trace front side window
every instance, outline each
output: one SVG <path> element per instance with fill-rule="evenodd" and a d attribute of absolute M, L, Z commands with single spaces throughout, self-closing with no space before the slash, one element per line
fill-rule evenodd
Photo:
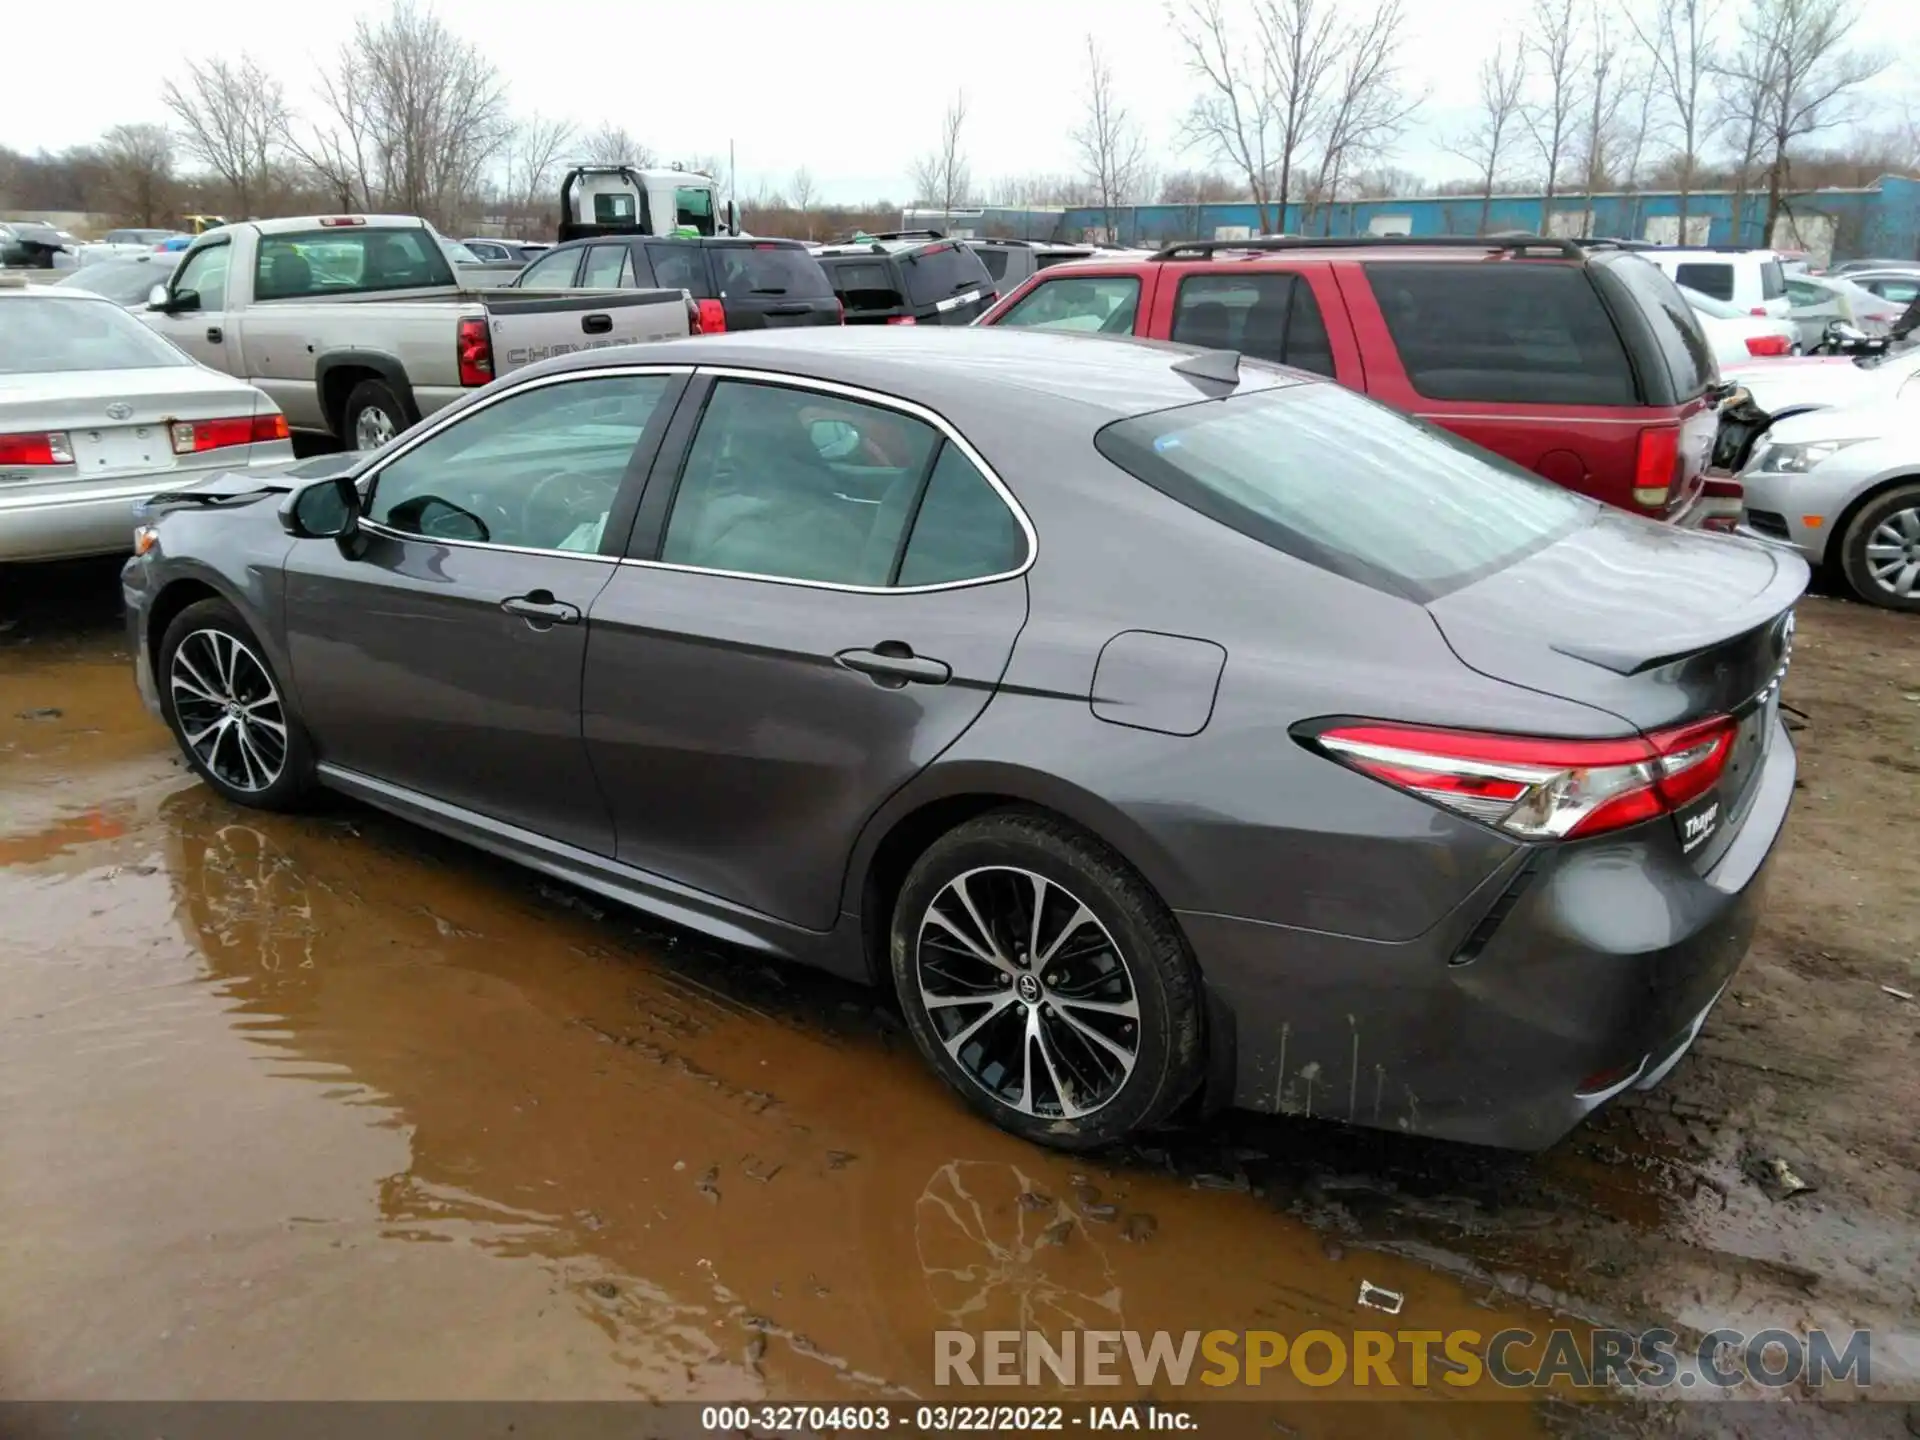
<path fill-rule="evenodd" d="M 610 376 L 538 386 L 478 409 L 391 462 L 377 474 L 367 510 L 369 521 L 416 536 L 566 552 L 595 553 L 634 451 L 670 382 L 666 376 Z"/>
<path fill-rule="evenodd" d="M 703 235 L 712 235 L 715 229 L 712 191 L 704 188 L 678 187 L 675 191 L 675 225 L 690 226 Z"/>
<path fill-rule="evenodd" d="M 173 294 L 178 295 L 191 291 L 199 297 L 199 309 L 210 312 L 224 310 L 226 303 L 227 278 L 232 245 L 222 242 L 193 251 L 187 255 L 173 283 Z"/>
<path fill-rule="evenodd" d="M 764 577 L 872 587 L 886 587 L 894 569 L 901 539 L 941 437 L 931 425 L 894 410 L 804 389 L 725 379 L 715 385 L 682 470 L 658 559 L 667 563 Z"/>
<path fill-rule="evenodd" d="M 997 320 L 996 324 L 1113 335 L 1133 334 L 1141 289 L 1137 276 L 1064 276 L 1041 281 Z"/>
<path fill-rule="evenodd" d="M 1330 376 L 1335 372 L 1324 320 L 1310 285 L 1293 273 L 1264 273 L 1189 275 L 1180 281 L 1170 338 L 1177 342 L 1228 350 Z"/>
<path fill-rule="evenodd" d="M 573 288 L 575 273 L 582 257 L 578 250 L 560 250 L 541 258 L 525 269 L 515 281 L 515 288 L 538 291 L 555 291 Z"/>
<path fill-rule="evenodd" d="M 1430 399 L 1508 403 L 1632 406 L 1641 403 L 1625 346 L 1584 268 L 1564 264 L 1511 260 L 1487 262 L 1367 264 L 1364 268 L 1413 389 Z"/>
<path fill-rule="evenodd" d="M 646 247 L 653 268 L 657 285 L 664 288 L 688 290 L 695 298 L 707 298 L 704 268 L 700 248 L 692 244 L 659 244 Z"/>
<path fill-rule="evenodd" d="M 1515 561 L 1591 520 L 1598 506 L 1428 424 L 1413 420 L 1333 384 L 1306 383 L 1133 417 L 1107 426 L 1094 437 L 1099 452 L 1136 478 L 1232 529 L 1321 568 L 1423 603 Z"/>
<path fill-rule="evenodd" d="M 186 355 L 113 303 L 103 299 L 17 295 L 0 299 L 0 375 L 116 370 L 187 366 L 192 363 Z"/>
<path fill-rule="evenodd" d="M 453 284 L 452 267 L 433 233 L 425 229 L 387 230 L 346 227 L 261 236 L 254 279 L 255 299 L 265 300 L 348 294 Z"/>

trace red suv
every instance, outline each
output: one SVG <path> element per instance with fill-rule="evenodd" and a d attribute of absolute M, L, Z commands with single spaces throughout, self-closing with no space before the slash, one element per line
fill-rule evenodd
<path fill-rule="evenodd" d="M 1415 416 L 1434 422 L 1565 487 L 1637 513 L 1678 521 L 1693 518 L 1717 427 L 1718 371 L 1712 354 L 1677 288 L 1658 268 L 1631 252 L 1538 237 L 1199 241 L 1171 246 L 1145 260 L 1076 262 L 1039 272 L 980 317 L 981 325 L 1028 325 L 1166 340 L 1225 349 L 1319 373 Z"/>

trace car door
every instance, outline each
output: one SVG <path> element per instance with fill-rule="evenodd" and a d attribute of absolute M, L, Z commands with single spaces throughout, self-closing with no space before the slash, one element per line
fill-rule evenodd
<path fill-rule="evenodd" d="M 964 733 L 993 695 L 1028 610 L 1024 572 L 1034 546 L 1029 523 L 965 441 L 939 418 L 898 400 L 794 379 L 717 371 L 694 381 L 647 490 L 624 562 L 592 605 L 584 709 L 588 749 L 614 811 L 618 858 L 631 865 L 790 924 L 823 931 L 835 923 L 847 859 L 861 827 L 882 802 Z"/>
<path fill-rule="evenodd" d="M 365 480 L 358 554 L 331 541 L 297 541 L 285 564 L 286 625 L 294 686 L 322 762 L 604 856 L 613 852 L 613 829 L 580 732 L 581 676 L 594 602 L 612 574 L 628 527 L 642 476 L 685 377 L 659 367 L 549 375 L 468 408 L 383 459 Z"/>
<path fill-rule="evenodd" d="M 147 311 L 143 316 L 151 327 L 203 365 L 228 373 L 240 374 L 238 336 L 229 335 L 226 310 L 232 243 L 224 238 L 189 251 L 170 283 L 169 292 L 176 299 L 191 292 L 199 298 L 193 308 L 169 312 Z"/>

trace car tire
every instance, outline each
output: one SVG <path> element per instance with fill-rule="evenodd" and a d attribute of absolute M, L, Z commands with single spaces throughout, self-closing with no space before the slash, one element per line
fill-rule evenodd
<path fill-rule="evenodd" d="M 339 439 L 348 450 L 362 451 L 377 449 L 407 428 L 410 423 L 407 409 L 391 387 L 384 380 L 368 379 L 360 382 L 351 390 L 342 409 Z"/>
<path fill-rule="evenodd" d="M 1907 560 L 1920 566 L 1920 483 L 1902 483 L 1872 498 L 1854 515 L 1840 541 L 1841 570 L 1853 594 L 1868 603 L 1896 610 L 1920 613 L 1920 571 L 1911 582 L 1903 595 L 1874 576 L 1874 563 L 1886 564 L 1886 557 L 1869 556 L 1869 549 L 1901 543 Z"/>
<path fill-rule="evenodd" d="M 1201 1076 L 1204 1041 L 1199 981 L 1190 953 L 1169 909 L 1121 857 L 1080 830 L 1053 818 L 1023 811 L 997 811 L 962 824 L 933 843 L 911 867 L 895 903 L 889 929 L 890 962 L 897 993 L 914 1039 L 932 1066 L 972 1107 L 1003 1128 L 1032 1141 L 1067 1150 L 1095 1149 L 1163 1120 L 1193 1092 Z"/>
<path fill-rule="evenodd" d="M 235 609 L 223 599 L 207 599 L 184 608 L 168 625 L 158 649 L 155 676 L 164 716 L 191 768 L 227 800 L 252 808 L 279 811 L 302 809 L 316 790 L 311 743 L 261 643 Z"/>

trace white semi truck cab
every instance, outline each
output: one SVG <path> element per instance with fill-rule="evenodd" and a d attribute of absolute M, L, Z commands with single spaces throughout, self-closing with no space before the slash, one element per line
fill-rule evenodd
<path fill-rule="evenodd" d="M 560 242 L 602 235 L 644 234 L 664 237 L 687 231 L 706 236 L 736 233 L 731 201 L 722 209 L 714 179 L 702 173 L 680 169 L 638 169 L 626 166 L 578 166 L 568 172 L 561 186 L 561 216 L 557 238 Z"/>

